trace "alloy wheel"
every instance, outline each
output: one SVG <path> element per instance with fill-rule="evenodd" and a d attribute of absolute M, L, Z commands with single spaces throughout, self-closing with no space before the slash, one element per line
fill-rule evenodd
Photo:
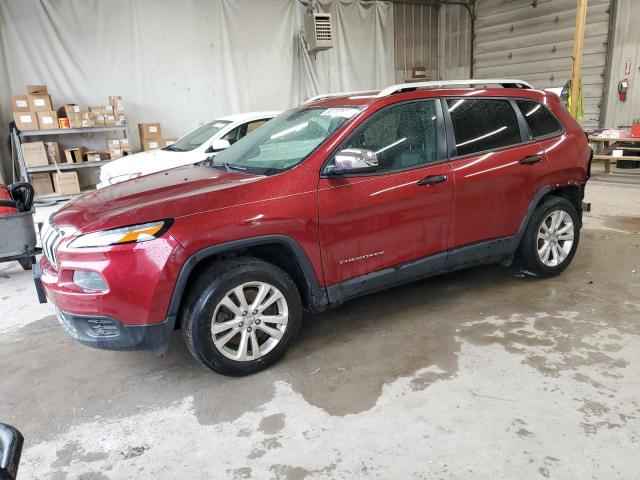
<path fill-rule="evenodd" d="M 567 257 L 571 251 L 574 241 L 574 225 L 570 215 L 566 211 L 558 209 L 549 213 L 542 222 L 539 228 L 537 236 L 537 252 L 540 259 L 543 264 L 549 267 L 555 267 L 561 264 Z"/>
<path fill-rule="evenodd" d="M 274 349 L 281 339 L 287 327 L 289 316 L 287 303 L 283 294 L 274 286 L 265 282 L 255 281 L 242 284 L 227 292 L 215 309 L 211 326 L 211 333 L 215 347 L 227 358 L 237 361 L 250 361 L 255 360 L 267 354 Z"/>

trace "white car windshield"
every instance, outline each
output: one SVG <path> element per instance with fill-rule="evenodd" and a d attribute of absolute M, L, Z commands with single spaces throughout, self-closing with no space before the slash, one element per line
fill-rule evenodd
<path fill-rule="evenodd" d="M 212 137 L 231 122 L 226 120 L 215 120 L 199 127 L 178 140 L 173 144 L 162 150 L 184 152 L 193 150 L 197 148 Z"/>
<path fill-rule="evenodd" d="M 211 160 L 211 166 L 261 175 L 270 175 L 290 169 L 304 160 L 333 133 L 363 109 L 358 106 L 346 107 L 317 107 L 299 108 L 282 113 L 255 131 L 241 139 Z"/>

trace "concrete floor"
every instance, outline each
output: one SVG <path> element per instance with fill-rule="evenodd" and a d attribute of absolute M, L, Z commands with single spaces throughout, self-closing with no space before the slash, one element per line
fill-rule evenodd
<path fill-rule="evenodd" d="M 211 374 L 193 361 L 176 334 L 170 355 L 162 359 L 145 352 L 118 353 L 88 349 L 69 339 L 45 306 L 38 305 L 29 275 L 14 264 L 0 264 L 0 419 L 21 428 L 26 438 L 20 478 L 86 479 L 157 478 L 303 479 L 338 478 L 427 479 L 640 478 L 640 186 L 634 182 L 606 183 L 596 179 L 589 184 L 587 199 L 593 203 L 574 262 L 562 276 L 548 280 L 531 279 L 497 267 L 478 268 L 420 282 L 355 300 L 336 310 L 306 318 L 303 333 L 284 360 L 264 373 L 236 380 Z"/>

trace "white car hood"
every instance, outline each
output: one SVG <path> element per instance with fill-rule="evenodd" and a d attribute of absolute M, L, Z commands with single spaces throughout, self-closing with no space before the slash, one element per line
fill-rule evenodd
<path fill-rule="evenodd" d="M 109 180 L 121 181 L 126 180 L 125 176 L 138 173 L 145 175 L 198 162 L 205 159 L 207 156 L 198 149 L 188 152 L 177 152 L 158 149 L 129 155 L 113 161 L 101 168 L 100 180 L 105 186 L 109 184 Z M 125 178 L 120 179 L 121 176 Z"/>

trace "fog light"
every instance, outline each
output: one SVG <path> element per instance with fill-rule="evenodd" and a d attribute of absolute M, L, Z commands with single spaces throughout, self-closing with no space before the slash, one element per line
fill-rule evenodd
<path fill-rule="evenodd" d="M 74 271 L 73 277 L 73 281 L 75 285 L 85 290 L 98 291 L 105 291 L 108 289 L 106 284 L 102 277 L 98 273 L 89 271 Z"/>

